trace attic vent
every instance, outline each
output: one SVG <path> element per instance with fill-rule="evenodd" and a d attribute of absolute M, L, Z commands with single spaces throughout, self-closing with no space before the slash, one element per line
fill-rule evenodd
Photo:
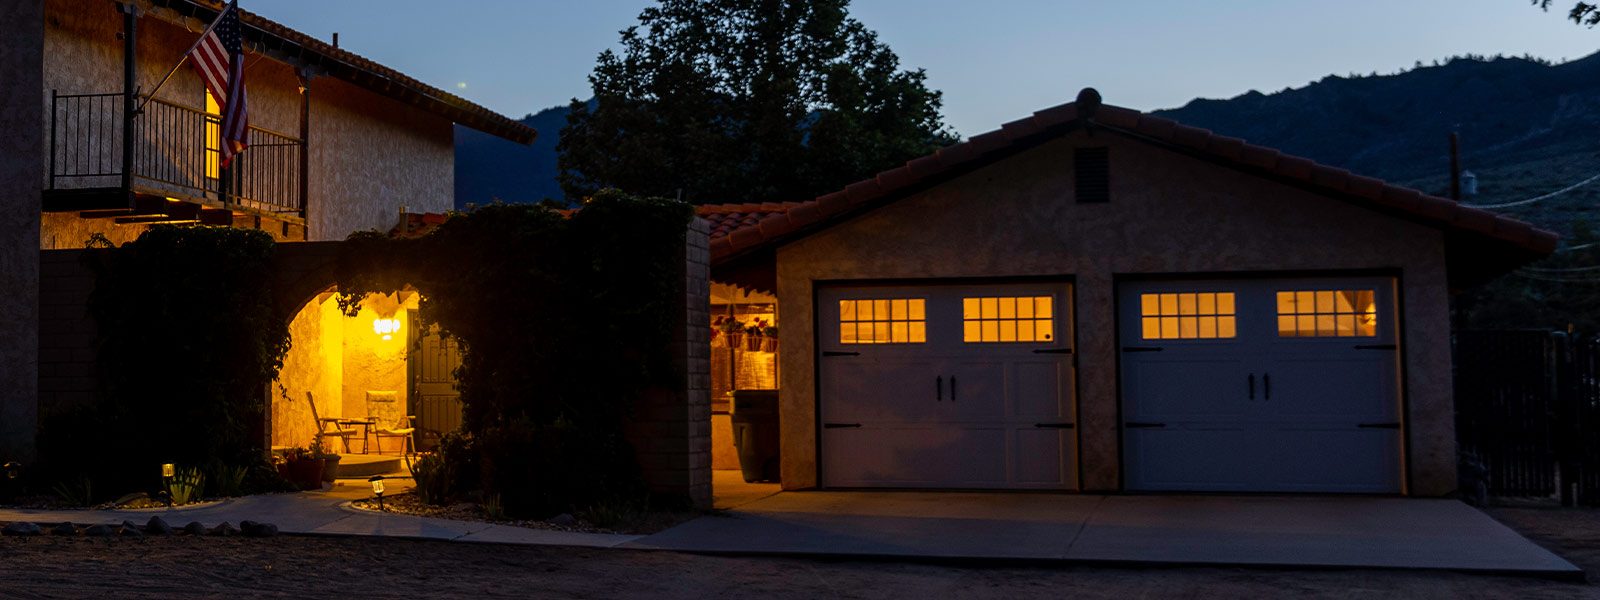
<path fill-rule="evenodd" d="M 1075 195 L 1076 203 L 1109 203 L 1109 149 L 1105 147 L 1094 147 L 1092 148 L 1077 148 L 1074 153 Z"/>

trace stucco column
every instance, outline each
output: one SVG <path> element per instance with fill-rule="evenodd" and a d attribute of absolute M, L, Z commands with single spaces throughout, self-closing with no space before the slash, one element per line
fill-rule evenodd
<path fill-rule="evenodd" d="M 1080 489 L 1084 491 L 1114 491 L 1120 488 L 1119 473 L 1120 460 L 1117 379 L 1117 341 L 1115 337 L 1115 295 L 1113 275 L 1102 266 L 1092 265 L 1079 274 L 1075 282 L 1075 318 L 1077 323 L 1078 427 L 1080 462 Z"/>
<path fill-rule="evenodd" d="M 6 33 L 0 36 L 0 94 L 0 291 L 0 386 L 0 460 L 32 460 L 38 408 L 38 305 L 44 118 L 43 65 L 43 0 L 9 0 L 0 3 L 0 23 L 5 23 Z"/>

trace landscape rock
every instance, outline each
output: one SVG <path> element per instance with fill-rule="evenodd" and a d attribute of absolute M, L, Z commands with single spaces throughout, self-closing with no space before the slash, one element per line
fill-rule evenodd
<path fill-rule="evenodd" d="M 247 520 L 240 523 L 240 532 L 247 537 L 275 537 L 278 533 L 278 529 L 276 525 L 268 523 L 261 523 Z"/>
<path fill-rule="evenodd" d="M 200 536 L 206 534 L 206 528 L 199 521 L 194 521 L 184 526 L 183 531 L 190 535 Z"/>
<path fill-rule="evenodd" d="M 146 534 L 162 536 L 172 535 L 174 531 L 172 527 L 158 516 L 152 516 L 144 528 Z"/>
<path fill-rule="evenodd" d="M 238 530 L 228 523 L 224 522 L 208 531 L 207 535 L 216 536 L 229 536 L 237 534 Z"/>
<path fill-rule="evenodd" d="M 7 525 L 0 529 L 0 534 L 7 536 L 35 536 L 42 535 L 42 530 L 37 524 L 30 522 L 16 522 Z"/>
<path fill-rule="evenodd" d="M 136 537 L 143 536 L 144 534 L 137 525 L 134 524 L 129 521 L 124 521 L 120 527 L 118 535 L 130 537 Z"/>
<path fill-rule="evenodd" d="M 113 531 L 110 526 L 103 524 L 98 524 L 89 527 L 84 532 L 85 535 L 92 536 L 96 536 L 109 537 Z"/>
<path fill-rule="evenodd" d="M 78 534 L 78 531 L 75 525 L 70 522 L 64 522 L 51 530 L 52 535 L 61 536 L 74 536 Z"/>
<path fill-rule="evenodd" d="M 548 523 L 564 526 L 568 526 L 576 524 L 577 520 L 571 515 L 567 513 L 563 513 L 547 520 Z"/>

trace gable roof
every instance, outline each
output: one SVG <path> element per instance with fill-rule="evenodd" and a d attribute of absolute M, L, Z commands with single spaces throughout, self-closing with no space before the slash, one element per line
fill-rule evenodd
<path fill-rule="evenodd" d="M 706 205 L 696 211 L 712 225 L 710 252 L 713 265 L 727 264 L 748 256 L 763 255 L 777 246 L 997 161 L 1080 128 L 1107 131 L 1443 229 L 1451 252 L 1452 281 L 1467 282 L 1486 279 L 1555 250 L 1559 236 L 1521 221 L 1333 167 L 1195 127 L 1121 107 L 1101 104 L 1098 92 L 1086 87 L 1074 102 L 1049 108 L 877 175 L 807 202 Z M 1472 261 L 1477 266 L 1473 272 L 1457 272 L 1458 258 Z"/>
<path fill-rule="evenodd" d="M 537 135 L 537 131 L 523 123 L 412 78 L 392 69 L 241 8 L 239 13 L 245 39 L 256 44 L 258 49 L 279 60 L 289 59 L 326 70 L 329 75 L 450 119 L 455 123 L 522 144 L 531 144 Z M 216 0 L 151 0 L 152 5 L 170 10 L 179 17 L 199 19 L 208 25 L 219 14 L 225 4 Z"/>

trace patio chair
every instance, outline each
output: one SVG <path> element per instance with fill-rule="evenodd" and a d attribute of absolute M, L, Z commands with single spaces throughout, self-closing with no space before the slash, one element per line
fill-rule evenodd
<path fill-rule="evenodd" d="M 411 424 L 414 417 L 407 415 L 394 418 L 395 427 L 379 428 L 373 433 L 377 436 L 378 446 L 378 454 L 383 455 L 383 446 L 382 439 L 387 438 L 399 438 L 403 440 L 401 444 L 401 454 L 406 460 L 409 469 L 409 458 L 414 452 L 412 437 L 416 430 Z"/>
<path fill-rule="evenodd" d="M 350 438 L 356 435 L 362 435 L 362 432 L 352 429 L 344 429 L 345 420 L 338 418 L 321 418 L 317 411 L 312 392 L 307 391 L 306 396 L 315 422 L 317 426 L 317 439 L 336 437 L 341 440 L 346 454 L 351 453 L 349 442 Z M 363 434 L 363 453 L 366 453 L 366 438 Z"/>

